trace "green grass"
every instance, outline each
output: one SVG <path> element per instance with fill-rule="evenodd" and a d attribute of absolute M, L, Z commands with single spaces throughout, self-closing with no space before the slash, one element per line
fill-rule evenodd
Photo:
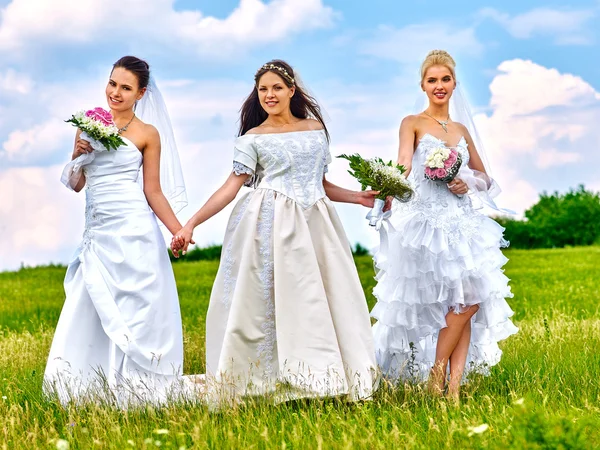
<path fill-rule="evenodd" d="M 502 344 L 503 358 L 488 377 L 475 377 L 466 388 L 460 408 L 425 394 L 419 386 L 383 386 L 372 401 L 358 404 L 347 404 L 334 400 L 293 402 L 276 406 L 257 404 L 212 414 L 205 407 L 179 404 L 167 408 L 121 411 L 95 405 L 64 408 L 44 398 L 41 393 L 42 375 L 53 332 L 64 298 L 62 287 L 64 267 L 45 267 L 0 274 L 0 449 L 27 448 L 57 448 L 57 439 L 65 439 L 72 448 L 150 449 L 155 448 L 310 448 L 365 448 L 372 449 L 413 448 L 515 448 L 548 449 L 593 448 L 600 445 L 600 325 L 599 288 L 600 247 L 549 250 L 509 251 L 507 270 L 515 296 L 510 302 L 516 313 L 514 319 L 522 331 Z M 183 316 L 187 374 L 204 372 L 205 314 L 211 287 L 217 268 L 217 262 L 201 261 L 175 265 Z M 359 256 L 356 260 L 370 307 L 375 303 L 370 291 L 374 284 L 371 259 Z"/>

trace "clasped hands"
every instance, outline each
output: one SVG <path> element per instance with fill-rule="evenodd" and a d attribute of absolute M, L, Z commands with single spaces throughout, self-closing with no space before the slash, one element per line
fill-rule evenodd
<path fill-rule="evenodd" d="M 179 258 L 179 253 L 181 250 L 182 255 L 186 255 L 189 244 L 195 244 L 195 241 L 193 239 L 193 230 L 186 226 L 184 226 L 179 232 L 175 233 L 172 238 L 170 247 L 173 254 L 176 258 Z"/>

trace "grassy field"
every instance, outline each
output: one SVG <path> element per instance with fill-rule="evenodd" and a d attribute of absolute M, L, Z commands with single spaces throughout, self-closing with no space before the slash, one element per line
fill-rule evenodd
<path fill-rule="evenodd" d="M 297 449 L 346 448 L 388 449 L 399 448 L 492 448 L 567 449 L 600 447 L 600 296 L 599 287 L 600 247 L 549 250 L 509 251 L 507 270 L 515 296 L 510 302 L 516 313 L 513 319 L 522 331 L 502 344 L 504 355 L 501 363 L 493 368 L 491 376 L 474 378 L 466 388 L 460 408 L 429 396 L 418 386 L 383 386 L 373 401 L 351 405 L 334 400 L 289 403 L 277 406 L 259 404 L 213 414 L 204 407 L 179 404 L 168 408 L 121 411 L 94 405 L 64 409 L 41 396 L 42 375 L 53 332 L 64 298 L 62 283 L 65 270 L 61 267 L 47 267 L 0 274 L 0 449 L 64 448 L 101 449 L 265 448 Z M 175 265 L 183 316 L 187 374 L 204 372 L 205 313 L 217 262 L 196 262 Z M 361 257 L 356 260 L 371 307 L 374 301 L 370 293 L 374 283 L 371 258 Z"/>

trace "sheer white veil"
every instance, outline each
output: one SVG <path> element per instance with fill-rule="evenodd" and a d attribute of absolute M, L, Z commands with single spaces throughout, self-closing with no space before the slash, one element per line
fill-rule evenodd
<path fill-rule="evenodd" d="M 322 102 L 320 102 L 318 98 L 314 93 L 314 91 L 307 86 L 302 77 L 299 71 L 296 67 L 292 67 L 294 74 L 294 84 L 301 89 L 304 93 L 313 98 L 319 107 L 323 121 L 327 124 L 330 120 L 330 117 L 324 107 Z M 312 117 L 310 118 L 316 119 L 316 117 Z"/>
<path fill-rule="evenodd" d="M 176 214 L 187 205 L 187 195 L 178 152 L 172 126 L 166 105 L 153 77 L 151 76 L 146 92 L 135 108 L 135 113 L 142 122 L 153 125 L 159 131 L 161 145 L 160 168 L 160 177 L 161 189 Z"/>
<path fill-rule="evenodd" d="M 505 214 L 516 214 L 511 210 L 498 207 L 492 199 L 501 193 L 500 187 L 492 177 L 492 168 L 488 157 L 474 121 L 472 111 L 467 97 L 459 81 L 457 81 L 457 85 L 450 99 L 449 110 L 450 117 L 452 121 L 460 123 L 466 127 L 473 141 L 475 148 L 481 159 L 484 165 L 486 173 L 471 169 L 467 166 L 462 167 L 458 176 L 469 185 L 469 193 L 482 206 L 484 205 L 498 212 Z M 415 109 L 414 114 L 419 114 L 426 110 L 429 104 L 429 101 L 426 94 L 421 91 L 415 103 Z"/>

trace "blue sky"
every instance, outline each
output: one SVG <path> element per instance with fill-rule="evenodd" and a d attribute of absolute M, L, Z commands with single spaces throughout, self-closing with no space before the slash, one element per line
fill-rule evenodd
<path fill-rule="evenodd" d="M 190 206 L 180 214 L 185 221 L 228 175 L 239 106 L 252 87 L 253 73 L 264 61 L 277 57 L 286 59 L 300 71 L 302 78 L 326 108 L 332 135 L 332 154 L 353 151 L 390 158 L 396 155 L 398 122 L 411 111 L 417 94 L 419 64 L 428 51 L 436 47 L 450 51 L 458 62 L 458 75 L 477 112 L 476 120 L 493 164 L 493 173 L 504 189 L 498 203 L 521 212 L 536 201 L 538 192 L 568 189 L 581 183 L 600 191 L 598 176 L 600 129 L 600 57 L 599 33 L 594 26 L 600 16 L 600 2 L 521 1 L 453 2 L 428 1 L 256 0 L 102 0 L 0 0 L 0 257 L 0 270 L 41 263 L 67 261 L 77 244 L 83 228 L 83 196 L 67 191 L 59 182 L 60 172 L 71 151 L 73 130 L 61 121 L 77 109 L 104 104 L 103 90 L 112 62 L 127 53 L 148 59 L 168 104 L 186 173 Z M 338 208 L 351 241 L 375 246 L 378 236 L 364 224 L 364 209 L 343 205 Z M 198 229 L 196 238 L 201 245 L 220 242 L 226 211 Z M 356 186 L 346 173 L 343 161 L 332 165 L 330 179 L 344 186 Z"/>

